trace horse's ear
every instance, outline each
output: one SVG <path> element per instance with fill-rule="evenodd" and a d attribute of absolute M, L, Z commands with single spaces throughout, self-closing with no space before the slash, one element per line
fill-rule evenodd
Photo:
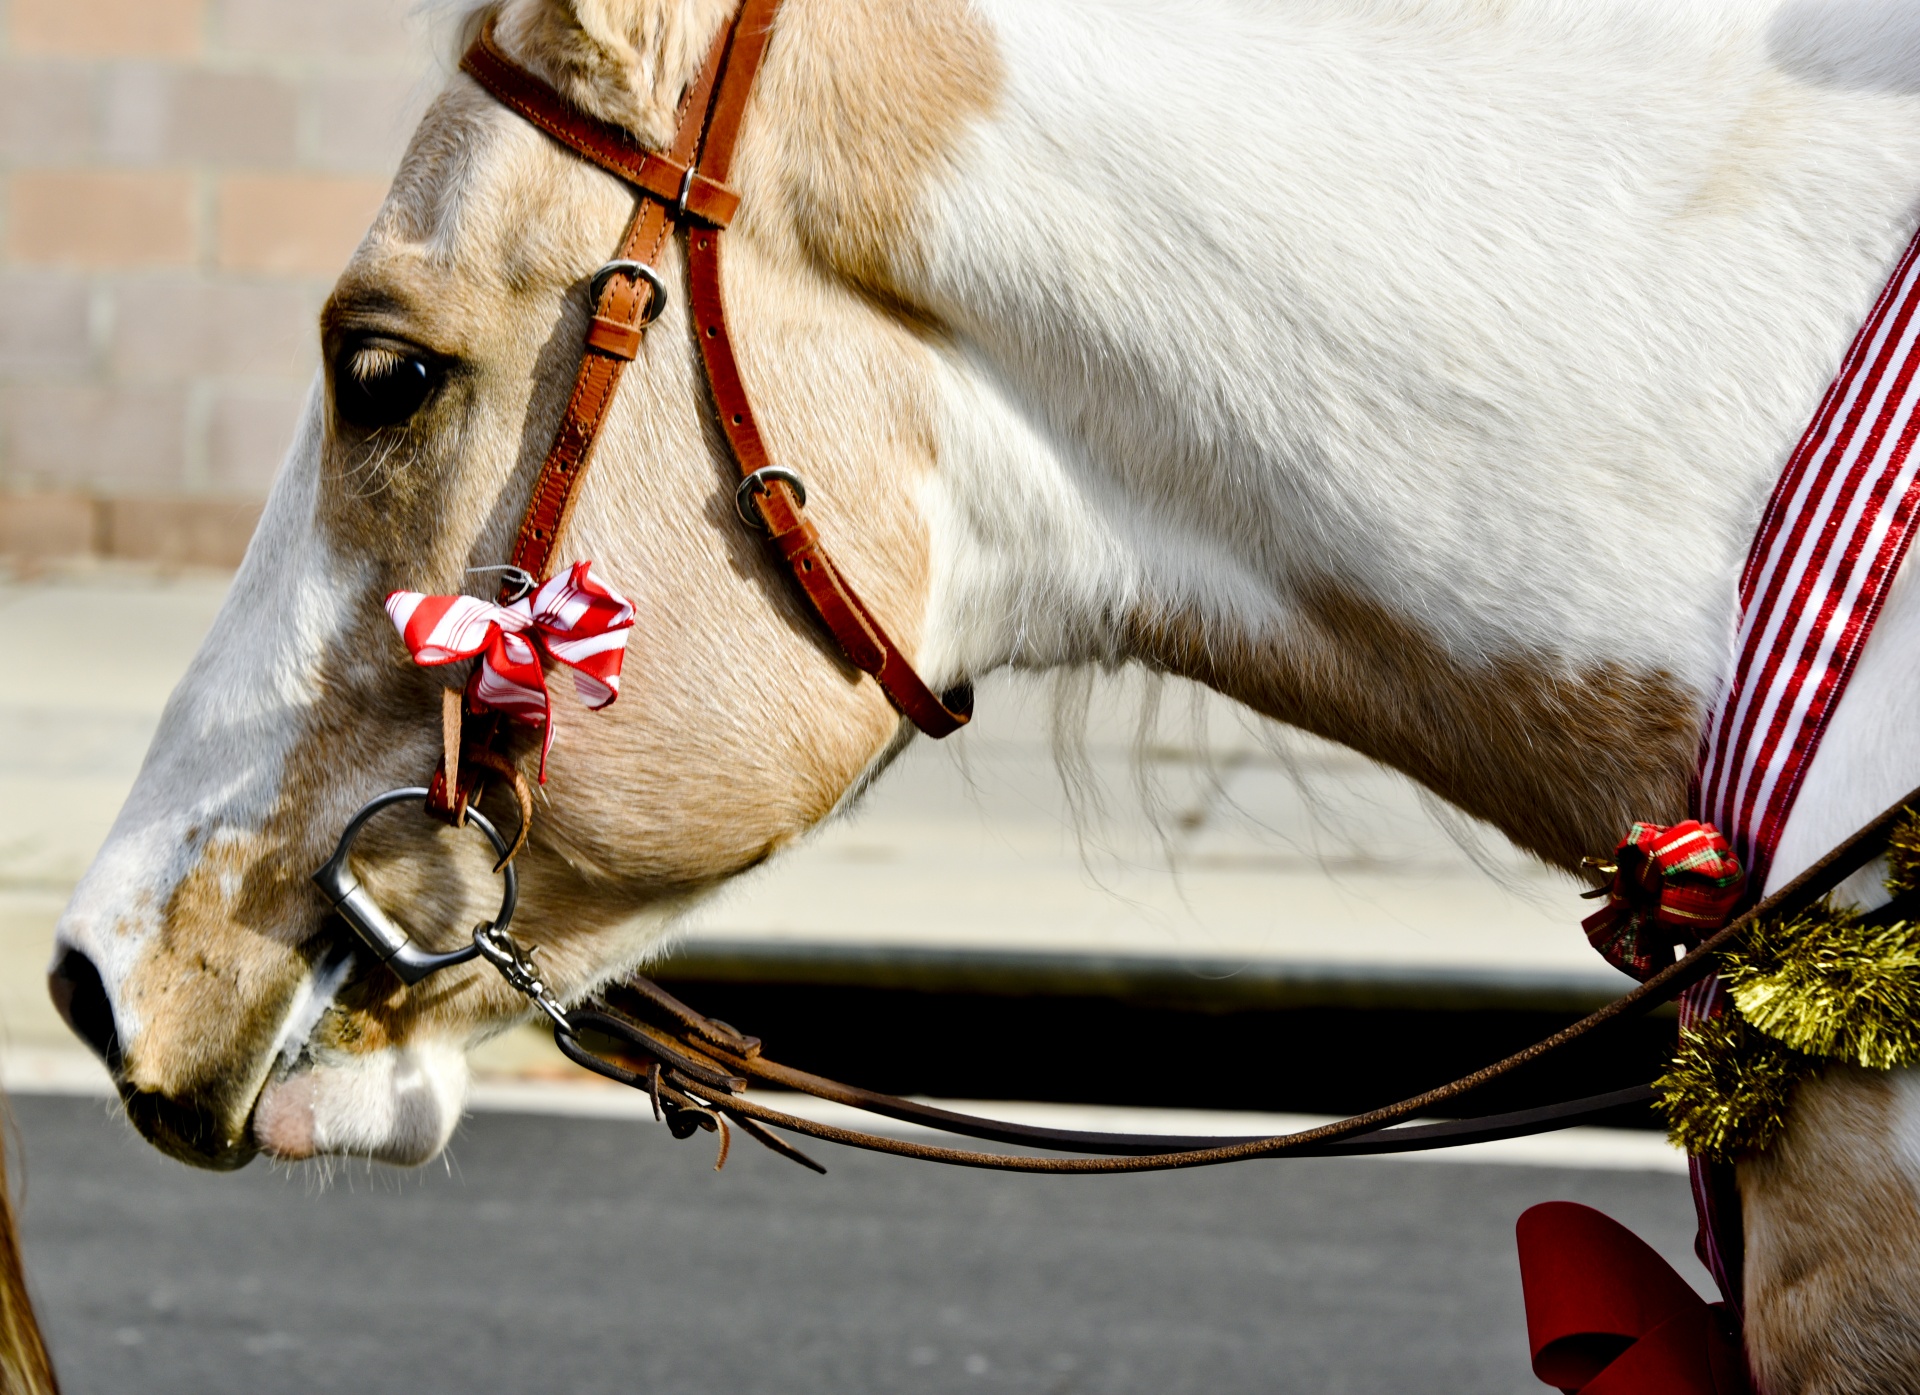
<path fill-rule="evenodd" d="M 582 107 L 622 126 L 650 144 L 661 145 L 671 138 L 679 96 L 698 68 L 715 33 L 732 7 L 732 0 L 511 0 L 500 10 L 499 31 L 502 44 Z"/>

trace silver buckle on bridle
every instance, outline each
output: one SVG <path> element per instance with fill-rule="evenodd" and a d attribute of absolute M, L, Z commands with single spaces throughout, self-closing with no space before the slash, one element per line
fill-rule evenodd
<path fill-rule="evenodd" d="M 749 528 L 763 529 L 763 521 L 750 510 L 750 501 L 756 495 L 765 491 L 769 482 L 776 480 L 786 483 L 793 491 L 797 505 L 804 507 L 807 500 L 806 486 L 800 476 L 789 468 L 778 465 L 769 465 L 756 470 L 745 476 L 736 488 L 735 501 L 736 513 Z"/>
<path fill-rule="evenodd" d="M 592 276 L 589 283 L 590 304 L 597 307 L 608 282 L 616 275 L 626 277 L 637 286 L 644 284 L 649 290 L 647 301 L 634 324 L 634 328 L 645 328 L 654 322 L 666 306 L 669 294 L 665 281 L 654 268 L 637 260 L 617 259 L 603 264 Z"/>

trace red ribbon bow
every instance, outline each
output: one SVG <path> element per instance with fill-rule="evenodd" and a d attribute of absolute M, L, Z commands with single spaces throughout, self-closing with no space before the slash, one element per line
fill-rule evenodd
<path fill-rule="evenodd" d="M 1618 846 L 1611 866 L 1587 860 L 1610 875 L 1610 885 L 1587 895 L 1608 897 L 1607 907 L 1582 921 L 1590 943 L 1609 963 L 1643 982 L 1671 962 L 1676 945 L 1690 945 L 1726 922 L 1740 902 L 1744 887 L 1744 872 L 1723 836 L 1713 827 L 1692 819 L 1667 827 L 1637 822 Z"/>
<path fill-rule="evenodd" d="M 386 609 L 417 664 L 433 667 L 481 656 L 465 688 L 471 711 L 497 710 L 520 722 L 545 728 L 539 778 L 544 783 L 546 757 L 554 738 L 550 696 L 544 678 L 545 659 L 571 667 L 577 692 L 589 709 L 602 709 L 617 698 L 625 646 L 635 613 L 631 603 L 602 583 L 585 560 L 504 607 L 469 596 L 435 596 L 397 590 L 386 597 Z"/>
<path fill-rule="evenodd" d="M 1653 1250 L 1626 1228 L 1592 1208 L 1568 1202 L 1550 1202 L 1530 1208 L 1518 1220 L 1517 1237 L 1533 1369 L 1539 1380 L 1570 1395 L 1750 1395 L 1751 1387 L 1731 1314 L 1724 1304 L 1709 1305 Z"/>

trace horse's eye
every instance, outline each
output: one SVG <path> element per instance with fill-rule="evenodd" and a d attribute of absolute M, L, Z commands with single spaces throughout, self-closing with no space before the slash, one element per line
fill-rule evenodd
<path fill-rule="evenodd" d="M 421 408 L 441 379 L 439 366 L 395 343 L 361 339 L 349 341 L 336 358 L 332 375 L 335 406 L 341 417 L 353 426 L 369 431 L 399 423 L 411 418 Z"/>

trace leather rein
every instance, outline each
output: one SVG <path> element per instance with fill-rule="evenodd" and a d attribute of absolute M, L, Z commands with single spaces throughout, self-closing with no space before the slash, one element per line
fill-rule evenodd
<path fill-rule="evenodd" d="M 897 1156 L 976 1168 L 1034 1173 L 1101 1174 L 1173 1170 L 1267 1157 L 1327 1157 L 1423 1151 L 1554 1131 L 1654 1096 L 1646 1085 L 1510 1113 L 1409 1125 L 1406 1121 L 1430 1114 L 1589 1035 L 1645 1015 L 1716 972 L 1719 954 L 1760 923 L 1800 915 L 1885 851 L 1891 831 L 1920 804 L 1920 789 L 1914 790 L 1789 883 L 1635 988 L 1581 1020 L 1491 1065 L 1396 1103 L 1296 1133 L 1263 1137 L 1189 1137 L 1047 1129 L 951 1111 L 829 1079 L 773 1061 L 757 1039 L 697 1012 L 641 974 L 609 987 L 586 1006 L 568 1008 L 543 983 L 531 953 L 507 933 L 518 891 L 507 842 L 476 810 L 467 815 L 503 857 L 504 895 L 496 918 L 476 928 L 471 945 L 442 955 L 423 952 L 380 910 L 348 867 L 349 853 L 370 816 L 391 805 L 426 799 L 425 788 L 380 795 L 351 821 L 334 855 L 313 877 L 364 943 L 408 984 L 458 963 L 483 957 L 552 1021 L 557 1048 L 575 1063 L 612 1081 L 645 1091 L 676 1137 L 719 1131 L 723 1164 L 727 1154 L 727 1120 L 783 1156 L 823 1173 L 825 1169 L 770 1129 Z M 747 1094 L 755 1085 L 791 1091 L 919 1127 L 1008 1146 L 1088 1156 L 1035 1156 L 943 1147 L 819 1122 L 764 1105 Z M 1920 914 L 1920 888 L 1862 918 L 1870 925 Z"/>
<path fill-rule="evenodd" d="M 773 1062 L 762 1054 L 761 1042 L 693 1011 L 642 975 L 602 992 L 602 1003 L 556 1018 L 555 1039 L 563 1053 L 586 1069 L 649 1092 L 678 1137 L 689 1137 L 703 1114 L 727 1117 L 776 1150 L 821 1172 L 825 1170 L 767 1131 L 766 1125 L 844 1145 L 947 1164 L 1017 1172 L 1092 1174 L 1174 1170 L 1267 1157 L 1359 1156 L 1431 1150 L 1555 1131 L 1617 1108 L 1651 1100 L 1652 1086 L 1641 1086 L 1510 1113 L 1409 1125 L 1404 1122 L 1448 1105 L 1597 1031 L 1642 1017 L 1717 971 L 1719 955 L 1762 921 L 1788 919 L 1805 912 L 1885 851 L 1890 832 L 1920 804 L 1917 788 L 1791 881 L 1646 981 L 1574 1024 L 1486 1067 L 1396 1103 L 1295 1133 L 1262 1137 L 1187 1137 L 1042 1128 L 964 1114 L 848 1085 Z M 988 1153 L 924 1144 L 821 1123 L 760 1105 L 742 1096 L 751 1083 L 789 1090 L 929 1129 L 1013 1146 L 1103 1156 L 1066 1158 Z M 1920 888 L 1862 918 L 1869 924 L 1889 923 L 1920 911 Z M 582 1029 L 638 1056 L 636 1067 L 580 1041 Z M 684 1112 L 678 1122 L 668 1104 Z"/>
<path fill-rule="evenodd" d="M 769 1148 L 820 1172 L 823 1168 L 771 1129 L 883 1153 L 956 1165 L 1022 1172 L 1093 1174 L 1161 1171 L 1265 1157 L 1339 1156 L 1420 1151 L 1552 1131 L 1654 1097 L 1647 1085 L 1505 1114 L 1409 1124 L 1590 1034 L 1644 1015 L 1715 972 L 1718 954 L 1761 920 L 1804 912 L 1883 851 L 1893 825 L 1920 801 L 1917 789 L 1784 887 L 1643 983 L 1589 1016 L 1503 1060 L 1397 1103 L 1296 1133 L 1266 1137 L 1180 1137 L 1040 1128 L 959 1113 L 845 1084 L 780 1064 L 764 1054 L 760 1040 L 698 1013 L 642 975 L 608 988 L 587 1006 L 566 1008 L 543 983 L 528 950 L 507 933 L 518 888 L 511 858 L 524 840 L 533 808 L 524 783 L 498 750 L 492 724 L 461 740 L 458 695 L 450 693 L 444 712 L 445 756 L 431 788 L 389 792 L 359 811 L 315 880 L 365 945 L 408 984 L 455 964 L 483 957 L 552 1021 L 558 1049 L 583 1068 L 646 1093 L 677 1138 L 718 1131 L 725 1162 L 729 1121 Z M 657 263 L 676 229 L 684 232 L 689 304 L 715 417 L 740 473 L 734 501 L 741 520 L 761 533 L 849 664 L 872 676 L 899 712 L 931 737 L 946 736 L 969 720 L 973 696 L 966 684 L 936 695 L 838 568 L 806 512 L 807 490 L 797 473 L 773 462 L 740 372 L 724 299 L 724 237 L 741 204 L 728 179 L 750 93 L 781 0 L 746 0 L 717 36 L 683 100 L 667 152 L 646 149 L 624 130 L 581 110 L 497 48 L 490 17 L 460 66 L 496 99 L 566 148 L 629 184 L 638 204 L 616 253 L 589 281 L 593 312 L 573 388 L 512 549 L 502 603 L 527 595 L 546 577 L 622 375 L 670 297 Z M 386 807 L 417 800 L 448 822 L 476 825 L 500 855 L 506 890 L 499 914 L 475 930 L 472 944 L 449 954 L 425 953 L 373 901 L 348 866 L 348 854 L 367 820 Z M 822 1123 L 769 1107 L 747 1093 L 754 1085 L 796 1092 L 922 1128 L 1060 1157 L 939 1146 Z M 510 780 L 522 806 L 520 836 L 510 845 L 468 801 L 488 773 Z M 1911 913 L 1904 897 L 1874 919 Z"/>

